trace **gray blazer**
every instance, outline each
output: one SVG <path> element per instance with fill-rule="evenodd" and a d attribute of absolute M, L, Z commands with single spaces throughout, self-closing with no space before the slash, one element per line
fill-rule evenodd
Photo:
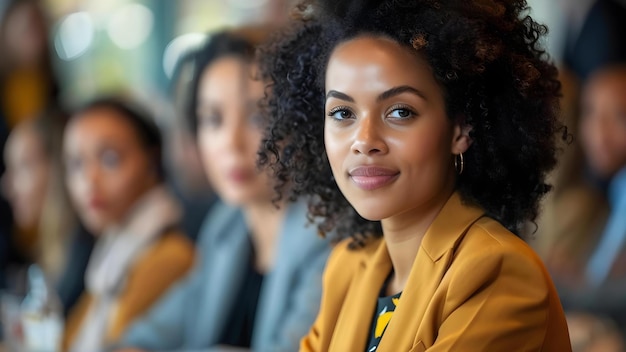
<path fill-rule="evenodd" d="M 122 346 L 136 347 L 149 350 L 168 351 L 208 351 L 219 341 L 246 273 L 246 262 L 251 250 L 248 232 L 241 212 L 218 201 L 208 213 L 200 234 L 199 250 L 201 258 L 198 265 L 187 278 L 174 288 L 145 316 L 131 327 L 122 340 Z M 321 277 L 330 248 L 329 243 L 317 236 L 315 226 L 306 225 L 306 204 L 297 203 L 289 206 L 280 234 L 275 265 L 272 271 L 265 276 L 260 293 L 252 342 L 252 351 L 297 351 L 300 339 L 307 333 L 317 314 L 321 295 Z"/>

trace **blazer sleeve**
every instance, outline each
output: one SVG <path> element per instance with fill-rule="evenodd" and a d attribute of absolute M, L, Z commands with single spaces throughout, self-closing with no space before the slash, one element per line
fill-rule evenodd
<path fill-rule="evenodd" d="M 131 323 L 145 313 L 173 284 L 184 276 L 192 268 L 195 252 L 193 246 L 181 233 L 170 233 L 165 235 L 137 263 L 119 300 L 115 317 L 112 323 L 109 335 L 110 341 L 115 341 L 119 339 Z"/>
<path fill-rule="evenodd" d="M 556 349 L 546 349 L 545 338 L 556 329 L 566 328 L 565 322 L 559 321 L 559 316 L 563 316 L 558 297 L 548 275 L 539 260 L 524 248 L 520 251 L 515 247 L 492 246 L 461 261 L 456 261 L 457 269 L 451 267 L 448 273 L 452 275 L 443 306 L 442 320 L 434 344 L 426 350 L 431 352 L 446 351 L 505 351 L 509 350 L 530 351 L 572 351 L 568 341 L 559 341 L 560 347 Z"/>

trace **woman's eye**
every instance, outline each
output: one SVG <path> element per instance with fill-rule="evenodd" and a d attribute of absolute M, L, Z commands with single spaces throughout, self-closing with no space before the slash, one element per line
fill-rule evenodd
<path fill-rule="evenodd" d="M 101 158 L 101 163 L 107 168 L 116 168 L 120 163 L 120 155 L 116 151 L 110 150 L 106 150 L 102 153 Z"/>
<path fill-rule="evenodd" d="M 336 120 L 344 120 L 352 118 L 352 114 L 349 110 L 345 109 L 334 109 L 330 111 L 328 115 Z"/>
<path fill-rule="evenodd" d="M 198 120 L 199 118 L 199 125 L 202 127 L 209 127 L 216 128 L 220 126 L 222 121 L 221 115 L 219 114 L 214 113 L 212 114 L 200 114 Z"/>
<path fill-rule="evenodd" d="M 415 115 L 415 113 L 411 110 L 407 108 L 394 108 L 388 115 L 388 117 L 398 119 L 406 119 L 411 117 Z"/>

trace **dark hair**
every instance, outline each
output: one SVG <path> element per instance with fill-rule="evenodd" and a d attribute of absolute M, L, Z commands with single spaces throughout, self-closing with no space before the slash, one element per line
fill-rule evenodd
<path fill-rule="evenodd" d="M 156 168 L 159 179 L 163 180 L 165 176 L 162 160 L 162 137 L 159 129 L 151 115 L 136 103 L 132 103 L 124 98 L 113 96 L 101 97 L 91 101 L 79 108 L 70 116 L 69 121 L 79 118 L 84 114 L 96 110 L 108 110 L 114 112 L 129 123 L 135 131 L 142 145 L 151 156 L 151 158 Z"/>
<path fill-rule="evenodd" d="M 423 56 L 431 66 L 435 77 L 444 90 L 447 113 L 451 119 L 462 114 L 471 128 L 472 145 L 464 155 L 464 171 L 457 179 L 456 187 L 464 202 L 478 205 L 514 233 L 519 233 L 523 222 L 537 218 L 539 200 L 551 187 L 545 183 L 546 174 L 556 165 L 556 136 L 559 131 L 566 135 L 567 131 L 557 118 L 560 87 L 555 66 L 550 63 L 539 42 L 547 30 L 527 15 L 528 7 L 525 0 L 485 0 L 481 1 L 449 0 L 392 0 L 386 1 L 358 0 L 335 0 L 318 2 L 306 1 L 297 8 L 299 14 L 294 23 L 261 50 L 261 72 L 272 92 L 263 104 L 270 121 L 259 162 L 272 167 L 280 182 L 277 186 L 279 199 L 288 193 L 285 187 L 289 183 L 289 196 L 292 200 L 301 195 L 312 195 L 309 205 L 311 219 L 320 218 L 319 228 L 323 233 L 334 229 L 339 237 L 352 236 L 358 245 L 364 238 L 382 235 L 380 223 L 366 220 L 360 217 L 340 192 L 333 178 L 326 155 L 323 136 L 324 74 L 329 56 L 338 43 L 363 34 L 379 35 L 391 38 L 405 47 Z"/>
<path fill-rule="evenodd" d="M 189 118 L 189 126 L 195 137 L 197 130 L 197 112 L 199 85 L 203 74 L 207 67 L 219 58 L 231 56 L 250 61 L 254 60 L 256 47 L 258 43 L 252 38 L 241 32 L 230 30 L 223 30 L 210 36 L 203 46 L 196 51 L 194 59 L 195 66 L 192 79 L 187 115 Z"/>
<path fill-rule="evenodd" d="M 67 114 L 59 107 L 51 105 L 43 110 L 42 112 L 34 117 L 32 121 L 33 125 L 32 126 L 37 135 L 41 140 L 43 151 L 50 160 L 54 163 L 60 163 L 61 161 L 63 138 L 63 132 L 68 119 Z"/>
<path fill-rule="evenodd" d="M 195 67 L 195 53 L 193 48 L 188 51 L 183 53 L 177 61 L 169 81 L 168 92 L 174 111 L 174 116 L 175 122 L 184 128 L 185 132 L 191 132 L 190 125 L 191 120 L 188 116 L 191 112 L 191 82 Z"/>

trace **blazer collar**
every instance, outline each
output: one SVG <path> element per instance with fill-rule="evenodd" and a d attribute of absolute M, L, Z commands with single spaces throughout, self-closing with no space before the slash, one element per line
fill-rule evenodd
<path fill-rule="evenodd" d="M 239 209 L 217 201 L 212 207 L 206 218 L 200 239 L 201 268 L 197 268 L 202 278 L 197 279 L 199 287 L 198 291 L 203 297 L 197 302 L 190 302 L 194 307 L 196 314 L 196 325 L 203 327 L 199 329 L 193 329 L 190 345 L 195 346 L 212 345 L 218 343 L 224 327 L 224 320 L 214 318 L 227 316 L 235 303 L 238 291 L 244 279 L 251 251 L 251 247 L 247 227 L 244 220 L 243 215 Z"/>
<path fill-rule="evenodd" d="M 477 220 L 484 215 L 485 211 L 481 208 L 471 205 L 463 203 L 458 192 L 454 192 L 428 229 L 422 241 L 421 247 L 433 261 L 439 260 L 444 253 L 451 248 L 455 248 L 465 233 L 467 228 Z"/>
<path fill-rule="evenodd" d="M 430 258 L 434 262 L 440 259 L 448 250 L 457 246 L 467 229 L 471 225 L 486 213 L 483 209 L 473 205 L 464 204 L 458 192 L 454 192 L 429 227 L 421 243 L 421 248 Z M 370 266 L 378 268 L 391 269 L 390 264 L 390 259 L 384 239 L 377 241 L 362 249 L 362 263 L 365 267 Z"/>
<path fill-rule="evenodd" d="M 380 351 L 389 351 L 394 340 L 409 347 L 413 337 L 406 336 L 407 326 L 400 326 L 393 320 L 413 321 L 402 316 L 411 316 L 423 314 L 433 293 L 446 271 L 452 251 L 458 244 L 466 232 L 467 228 L 484 214 L 483 209 L 463 204 L 459 195 L 455 192 L 451 196 L 426 232 L 419 252 L 413 264 L 412 270 L 398 307 L 379 346 Z M 339 337 L 332 340 L 330 350 L 364 350 L 379 293 L 392 268 L 390 257 L 384 240 L 378 239 L 360 250 L 361 266 L 352 279 L 342 310 L 356 314 L 340 314 L 336 328 L 336 333 Z M 410 308 L 402 309 L 402 301 L 412 302 Z"/>
<path fill-rule="evenodd" d="M 412 266 L 411 272 L 395 312 L 378 347 L 377 351 L 384 352 L 411 348 L 415 343 L 419 343 L 419 336 L 407 336 L 406 331 L 420 331 L 421 319 L 415 319 L 415 316 L 422 317 L 426 313 L 432 297 L 448 269 L 456 248 L 471 225 L 484 215 L 484 211 L 476 207 L 463 204 L 458 193 L 454 193 L 449 199 L 426 232 L 419 251 Z"/>

